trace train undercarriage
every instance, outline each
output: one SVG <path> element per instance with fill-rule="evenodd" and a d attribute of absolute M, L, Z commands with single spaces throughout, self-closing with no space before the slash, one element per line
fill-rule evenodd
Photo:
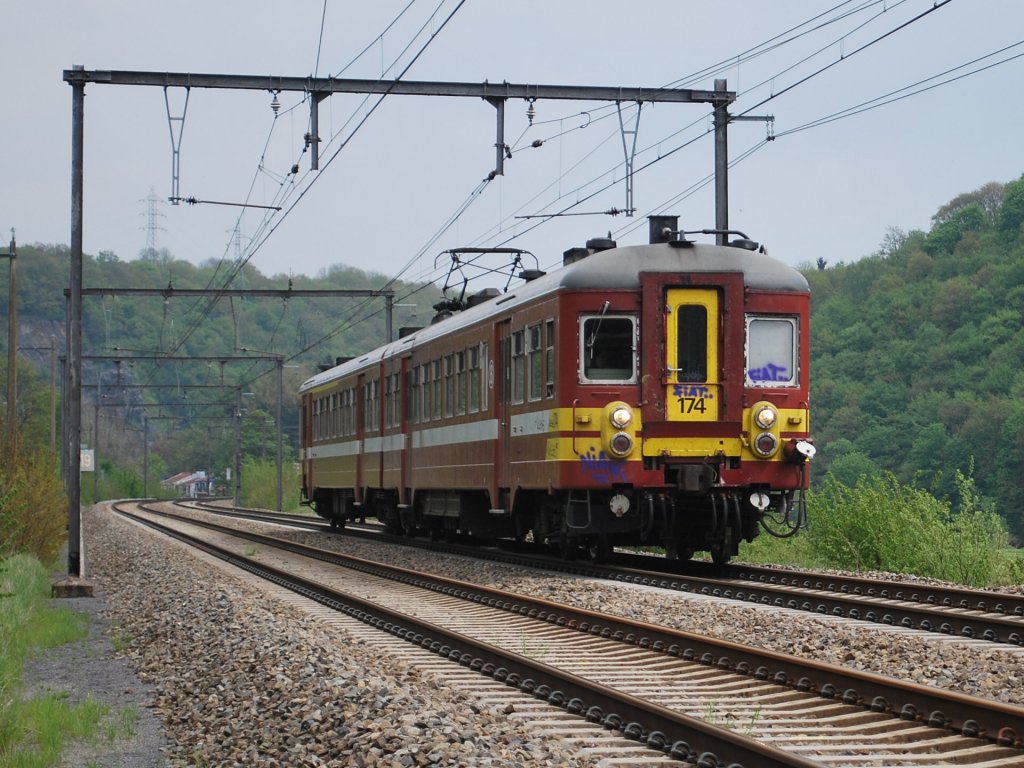
<path fill-rule="evenodd" d="M 419 491 L 411 505 L 399 504 L 397 491 L 366 489 L 361 505 L 352 489 L 318 489 L 313 500 L 317 513 L 338 528 L 353 520 L 378 519 L 393 534 L 452 540 L 465 539 L 488 541 L 499 539 L 531 542 L 570 559 L 586 556 L 597 561 L 609 558 L 615 546 L 663 548 L 669 558 L 686 560 L 703 550 L 719 565 L 738 554 L 741 541 L 753 541 L 767 520 L 785 520 L 782 533 L 768 528 L 773 535 L 790 535 L 803 521 L 791 492 L 762 493 L 769 506 L 762 510 L 750 501 L 759 495 L 749 489 L 718 490 L 708 493 L 689 493 L 673 489 L 639 491 L 629 488 L 597 490 L 518 491 L 510 510 L 492 506 L 488 493 L 477 490 Z"/>

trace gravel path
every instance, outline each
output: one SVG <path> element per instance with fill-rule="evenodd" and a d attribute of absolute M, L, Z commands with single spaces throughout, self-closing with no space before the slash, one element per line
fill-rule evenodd
<path fill-rule="evenodd" d="M 266 596 L 241 581 L 99 508 L 84 515 L 87 574 L 98 592 L 90 610 L 104 617 L 85 646 L 86 662 L 62 659 L 63 671 L 43 665 L 32 671 L 33 679 L 84 692 L 91 685 L 108 692 L 115 708 L 144 702 L 137 737 L 110 745 L 102 756 L 76 752 L 65 765 L 128 766 L 421 766 L 599 766 L 600 760 L 557 738 L 540 738 L 500 708 L 483 706 L 434 677 L 381 654 L 369 644 L 316 622 L 309 614 Z M 399 565 L 431 571 L 443 564 L 449 576 L 751 644 L 1019 704 L 1024 703 L 1024 653 L 945 639 L 937 643 L 910 632 L 878 630 L 787 611 L 571 577 L 526 574 L 509 567 L 407 549 Z M 292 533 L 288 537 L 362 557 L 379 559 L 385 547 L 356 539 Z M 124 647 L 116 655 L 101 633 L 106 622 Z"/>

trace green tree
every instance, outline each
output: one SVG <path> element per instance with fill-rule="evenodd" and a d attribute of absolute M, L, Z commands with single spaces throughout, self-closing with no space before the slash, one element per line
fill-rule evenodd
<path fill-rule="evenodd" d="M 1021 226 L 1024 221 L 1024 176 L 1022 178 L 1007 185 L 1002 203 L 1000 207 L 997 219 L 999 230 L 1014 238 L 1020 231 Z"/>

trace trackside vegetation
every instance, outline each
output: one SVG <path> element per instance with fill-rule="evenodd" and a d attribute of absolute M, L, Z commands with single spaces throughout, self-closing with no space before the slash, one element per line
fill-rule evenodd
<path fill-rule="evenodd" d="M 741 549 L 740 559 L 754 562 L 784 564 L 809 568 L 831 568 L 853 571 L 879 571 L 917 575 L 978 587 L 1024 583 L 1024 556 L 1009 547 L 1009 535 L 1004 520 L 980 499 L 971 477 L 956 472 L 959 503 L 955 508 L 948 500 L 939 499 L 912 484 L 903 484 L 891 473 L 864 474 L 850 487 L 829 473 L 808 500 L 808 528 L 796 537 L 780 540 L 763 535 Z"/>
<path fill-rule="evenodd" d="M 32 556 L 21 554 L 0 560 L 0 661 L 0 765 L 10 768 L 45 768 L 59 764 L 63 749 L 72 741 L 80 740 L 92 743 L 107 742 L 132 733 L 138 715 L 128 710 L 113 714 L 107 705 L 89 698 L 74 705 L 70 702 L 66 693 L 53 691 L 34 696 L 26 695 L 22 687 L 22 672 L 25 664 L 35 653 L 84 638 L 87 633 L 88 617 L 54 604 L 49 598 L 50 585 L 47 570 Z"/>
<path fill-rule="evenodd" d="M 67 501 L 60 484 L 53 457 L 43 451 L 22 452 L 16 462 L 0 459 L 0 558 L 17 553 L 29 553 L 42 562 L 52 562 L 64 540 L 67 520 Z"/>
<path fill-rule="evenodd" d="M 241 502 L 243 506 L 275 510 L 277 503 L 277 465 L 275 460 L 246 457 L 243 461 L 242 474 L 243 481 Z M 300 493 L 300 478 L 293 463 L 287 461 L 282 468 L 282 511 L 288 512 L 309 511 L 299 505 Z"/>

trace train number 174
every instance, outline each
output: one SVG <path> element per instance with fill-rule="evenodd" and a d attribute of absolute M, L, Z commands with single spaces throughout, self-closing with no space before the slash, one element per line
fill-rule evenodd
<path fill-rule="evenodd" d="M 706 412 L 706 403 L 704 397 L 681 397 L 677 399 L 680 404 L 681 413 L 686 414 L 698 413 L 703 414 Z"/>

